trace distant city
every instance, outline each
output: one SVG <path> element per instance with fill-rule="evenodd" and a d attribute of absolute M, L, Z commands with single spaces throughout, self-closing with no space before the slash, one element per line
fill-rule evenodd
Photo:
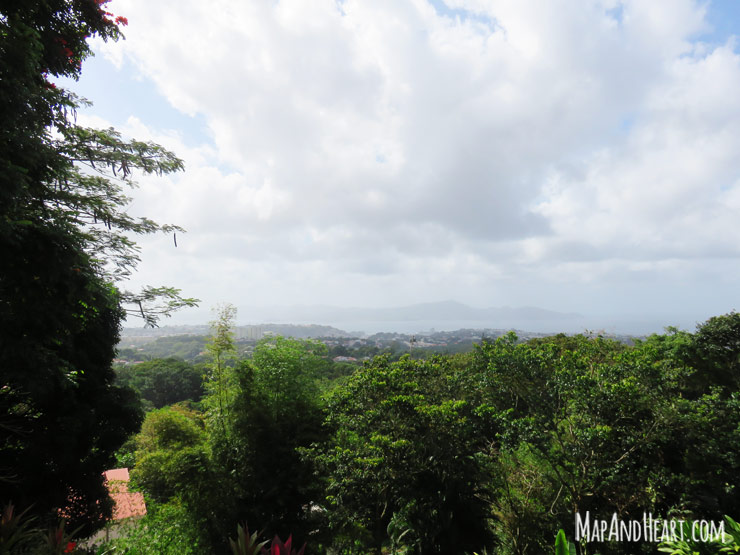
<path fill-rule="evenodd" d="M 414 334 L 408 334 L 396 332 L 379 332 L 371 335 L 352 333 L 328 326 L 308 325 L 262 324 L 235 327 L 235 344 L 240 355 L 249 357 L 260 339 L 280 335 L 288 337 L 321 341 L 328 347 L 328 356 L 336 362 L 359 363 L 380 354 L 386 353 L 396 357 L 409 352 L 412 356 L 424 357 L 433 354 L 453 354 L 471 351 L 474 345 L 486 340 L 494 340 L 512 330 L 521 341 L 553 334 L 515 330 L 493 329 L 462 329 L 451 331 L 430 331 Z M 124 330 L 118 349 L 117 363 L 133 363 L 160 358 L 174 357 L 193 362 L 207 361 L 206 346 L 210 332 L 209 326 L 172 326 L 150 329 Z M 635 336 L 598 334 L 629 344 L 634 342 Z"/>
<path fill-rule="evenodd" d="M 559 312 L 536 307 L 502 307 L 476 308 L 453 301 L 384 308 L 345 308 L 325 306 L 255 307 L 239 307 L 237 320 L 247 325 L 238 326 L 238 337 L 255 339 L 266 332 L 297 337 L 364 337 L 381 332 L 393 332 L 408 335 L 431 335 L 436 331 L 472 330 L 518 331 L 549 335 L 560 333 L 572 334 L 593 332 L 613 336 L 645 336 L 655 333 L 663 333 L 666 326 L 674 326 L 691 331 L 704 319 L 694 319 L 684 316 L 654 316 L 649 319 L 626 315 L 614 316 L 585 315 L 573 312 Z M 124 335 L 130 337 L 154 337 L 177 334 L 209 334 L 209 326 L 205 323 L 199 325 L 164 325 L 153 330 L 133 326 L 125 328 Z"/>
<path fill-rule="evenodd" d="M 636 339 L 648 335 L 652 330 L 641 333 L 624 333 L 597 327 L 587 328 L 586 318 L 578 314 L 566 314 L 529 307 L 524 308 L 474 309 L 462 304 L 446 302 L 379 310 L 369 309 L 358 310 L 315 307 L 313 313 L 317 319 L 323 317 L 339 323 L 352 317 L 354 325 L 343 328 L 333 325 L 298 323 L 267 323 L 235 326 L 234 333 L 238 350 L 245 355 L 249 355 L 259 340 L 271 336 L 281 336 L 319 340 L 327 345 L 330 357 L 337 362 L 360 362 L 382 353 L 397 355 L 408 353 L 424 356 L 435 353 L 457 353 L 471 350 L 474 344 L 487 340 L 492 340 L 512 331 L 522 340 L 562 333 L 573 334 L 598 335 L 630 344 Z M 165 326 L 157 328 L 124 328 L 119 346 L 119 362 L 136 362 L 161 357 L 175 356 L 184 360 L 199 361 L 204 359 L 206 343 L 211 332 L 209 324 Z M 302 312 L 294 311 L 293 316 L 309 318 L 309 310 L 305 307 Z M 486 325 L 487 322 L 501 322 L 499 326 Z M 288 318 L 287 313 L 279 313 L 277 317 Z M 664 331 L 657 327 L 656 332 Z"/>

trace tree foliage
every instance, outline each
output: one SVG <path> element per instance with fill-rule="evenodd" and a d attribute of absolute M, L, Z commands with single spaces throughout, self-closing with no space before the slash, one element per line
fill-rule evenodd
<path fill-rule="evenodd" d="M 198 402 L 203 394 L 203 377 L 204 369 L 200 366 L 173 358 L 167 358 L 143 362 L 139 364 L 122 366 L 116 369 L 116 380 L 118 384 L 132 389 L 138 393 L 143 401 L 150 404 L 150 407 L 159 408 L 188 400 Z"/>
<path fill-rule="evenodd" d="M 78 524 L 100 525 L 105 517 L 107 494 L 100 474 L 108 467 L 112 453 L 140 423 L 138 404 L 132 391 L 113 385 L 115 376 L 111 366 L 121 317 L 120 298 L 115 290 L 92 274 L 83 253 L 69 244 L 69 239 L 39 228 L 28 227 L 18 245 L 2 253 L 8 262 L 3 277 L 2 315 L 0 319 L 0 367 L 3 371 L 0 396 L 0 427 L 2 442 L 0 452 L 0 478 L 3 482 L 2 497 L 22 507 L 33 505 L 36 513 L 53 517 L 53 510 L 75 501 L 71 516 L 75 529 Z"/>
<path fill-rule="evenodd" d="M 465 399 L 455 372 L 446 358 L 434 358 L 428 361 L 416 361 L 406 357 L 392 364 L 386 357 L 378 357 L 354 376 L 329 400 L 330 423 L 336 431 L 330 443 L 313 454 L 328 474 L 327 499 L 334 529 L 348 546 L 358 539 L 378 553 L 389 538 L 392 545 L 410 548 L 417 553 L 453 553 L 479 549 L 490 541 L 488 530 L 487 484 L 484 473 L 484 460 L 492 434 L 492 421 L 487 413 L 478 411 Z"/>
<path fill-rule="evenodd" d="M 165 503 L 177 496 L 182 497 L 195 496 L 195 485 L 209 467 L 204 421 L 195 413 L 185 408 L 174 406 L 153 411 L 147 414 L 140 433 L 135 437 L 136 457 L 136 465 L 132 472 L 132 481 L 146 491 L 156 502 Z"/>
<path fill-rule="evenodd" d="M 236 356 L 233 328 L 235 324 L 236 308 L 232 305 L 227 304 L 219 307 L 216 321 L 211 322 L 212 334 L 206 345 L 206 349 L 210 357 L 210 361 L 206 365 L 208 372 L 206 387 L 209 394 L 206 400 L 206 404 L 214 422 L 218 422 L 222 433 L 227 434 L 227 422 L 232 398 L 234 394 L 234 374 L 233 367 Z"/>
<path fill-rule="evenodd" d="M 238 522 L 285 538 L 290 533 L 309 542 L 308 550 L 342 553 L 469 553 L 534 554 L 551 552 L 556 529 L 574 535 L 574 514 L 641 520 L 644 511 L 658 518 L 721 519 L 723 514 L 740 514 L 740 394 L 733 382 L 735 313 L 711 319 L 692 333 L 672 329 L 629 346 L 605 338 L 561 335 L 522 343 L 513 333 L 480 345 L 468 355 L 430 357 L 426 360 L 375 358 L 335 388 L 322 403 L 318 398 L 317 380 L 328 363 L 323 345 L 283 338 L 269 338 L 259 343 L 252 359 L 235 362 L 226 411 L 207 413 L 196 457 L 189 442 L 167 441 L 168 455 L 144 456 L 142 468 L 151 462 L 151 476 L 165 475 L 173 482 L 147 487 L 168 492 L 163 499 L 181 498 L 193 513 L 209 515 L 203 522 L 214 547 L 223 546 Z M 577 553 L 621 554 L 624 543 L 573 544 Z M 654 553 L 655 543 L 630 544 L 631 553 Z M 147 454 L 162 450 L 155 441 Z"/>
<path fill-rule="evenodd" d="M 137 248 L 129 234 L 184 231 L 178 226 L 158 224 L 147 218 L 133 218 L 125 210 L 130 199 L 124 193 L 125 188 L 135 187 L 134 174 L 166 174 L 183 169 L 182 161 L 172 153 L 153 143 L 125 140 L 114 129 L 96 130 L 77 125 L 73 117 L 77 108 L 88 102 L 54 85 L 48 78 L 55 76 L 79 77 L 82 60 L 92 54 L 86 40 L 94 34 L 108 40 L 122 37 L 119 26 L 127 21 L 104 10 L 105 1 L 87 0 L 51 0 L 43 2 L 4 2 L 0 14 L 0 98 L 3 102 L 0 138 L 0 169 L 3 185 L 0 195 L 0 231 L 7 240 L 22 240 L 25 227 L 39 227 L 70 238 L 76 247 L 87 254 L 87 263 L 98 278 L 108 282 L 128 277 L 139 261 Z M 147 324 L 154 325 L 158 318 L 180 307 L 193 305 L 196 300 L 180 298 L 178 290 L 168 287 L 148 287 L 140 292 L 122 291 L 120 302 L 129 303 L 131 314 L 142 316 Z"/>
<path fill-rule="evenodd" d="M 327 351 L 324 345 L 314 342 L 277 337 L 262 340 L 255 349 L 253 361 L 242 361 L 235 369 L 235 383 L 228 413 L 227 434 L 218 433 L 224 423 L 211 421 L 211 443 L 215 466 L 220 474 L 231 476 L 231 500 L 235 507 L 233 516 L 258 526 L 269 536 L 278 534 L 286 538 L 290 533 L 305 538 L 312 525 L 311 504 L 318 498 L 319 484 L 314 475 L 312 465 L 301 456 L 300 450 L 323 438 L 322 422 L 324 418 L 316 384 L 319 372 L 327 363 L 322 356 Z M 234 521 L 228 523 L 230 528 L 237 525 Z"/>
<path fill-rule="evenodd" d="M 106 39 L 118 39 L 127 20 L 105 11 L 106 0 L 5 0 L 0 5 L 0 258 L 3 262 L 0 285 L 0 499 L 32 508 L 42 518 L 57 518 L 59 508 L 73 526 L 83 523 L 83 535 L 101 524 L 111 511 L 101 474 L 112 461 L 112 454 L 137 427 L 141 418 L 131 390 L 115 386 L 111 365 L 127 303 L 150 324 L 177 307 L 192 305 L 195 300 L 181 298 L 175 288 L 150 287 L 136 294 L 118 289 L 114 282 L 128 276 L 138 263 L 137 249 L 129 235 L 180 229 L 127 215 L 124 188 L 134 186 L 134 172 L 162 174 L 182 169 L 182 161 L 155 144 L 124 140 L 116 131 L 83 128 L 75 123 L 75 110 L 85 102 L 49 81 L 58 76 L 79 77 L 82 61 L 91 53 L 87 41 L 93 34 Z"/>
<path fill-rule="evenodd" d="M 114 535 L 96 553 L 150 555 L 200 555 L 211 552 L 208 539 L 202 536 L 202 523 L 191 514 L 179 500 L 175 500 L 162 504 L 154 502 L 147 503 L 147 514 L 140 520 L 127 523 L 121 533 Z"/>

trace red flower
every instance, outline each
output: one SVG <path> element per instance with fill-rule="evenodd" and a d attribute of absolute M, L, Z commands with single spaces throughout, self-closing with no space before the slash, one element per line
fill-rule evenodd
<path fill-rule="evenodd" d="M 75 549 L 76 547 L 76 543 L 74 542 L 68 542 L 66 547 L 64 551 L 64 553 L 72 553 Z"/>
<path fill-rule="evenodd" d="M 126 17 L 120 16 L 119 16 L 115 18 L 115 22 L 118 26 L 118 24 L 126 26 L 128 25 L 128 21 Z"/>

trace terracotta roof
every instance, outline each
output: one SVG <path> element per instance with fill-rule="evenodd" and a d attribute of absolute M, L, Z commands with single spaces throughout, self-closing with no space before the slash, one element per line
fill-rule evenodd
<path fill-rule="evenodd" d="M 104 472 L 105 482 L 111 497 L 114 501 L 113 516 L 113 520 L 119 520 L 132 517 L 142 516 L 146 514 L 146 506 L 144 500 L 143 494 L 139 492 L 128 492 L 129 473 L 127 468 L 113 469 Z"/>
<path fill-rule="evenodd" d="M 121 468 L 115 469 L 108 470 L 103 473 L 106 481 L 114 481 L 112 480 L 128 482 L 130 478 L 129 475 L 128 468 Z"/>

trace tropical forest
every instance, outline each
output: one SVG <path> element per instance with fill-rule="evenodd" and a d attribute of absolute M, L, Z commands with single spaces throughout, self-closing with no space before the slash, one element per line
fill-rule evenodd
<path fill-rule="evenodd" d="M 230 303 L 215 306 L 207 334 L 199 340 L 188 337 L 143 359 L 120 344 L 124 325 L 157 326 L 175 311 L 186 311 L 200 303 L 169 284 L 128 291 L 126 281 L 141 261 L 137 238 L 159 233 L 174 250 L 185 229 L 128 214 L 128 192 L 142 176 L 165 176 L 185 169 L 176 154 L 153 142 L 130 139 L 112 128 L 99 129 L 78 124 L 77 113 L 88 102 L 56 83 L 58 78 L 79 78 L 93 40 L 112 43 L 121 38 L 129 20 L 112 12 L 108 0 L 1 0 L 0 15 L 0 554 L 354 555 L 695 554 L 740 553 L 740 463 L 740 312 L 717 314 L 688 331 L 667 324 L 664 332 L 626 338 L 596 332 L 484 336 L 461 349 L 380 348 L 349 358 L 322 339 L 266 334 L 245 351 L 236 339 L 237 311 Z M 105 473 L 126 470 L 116 490 Z"/>

